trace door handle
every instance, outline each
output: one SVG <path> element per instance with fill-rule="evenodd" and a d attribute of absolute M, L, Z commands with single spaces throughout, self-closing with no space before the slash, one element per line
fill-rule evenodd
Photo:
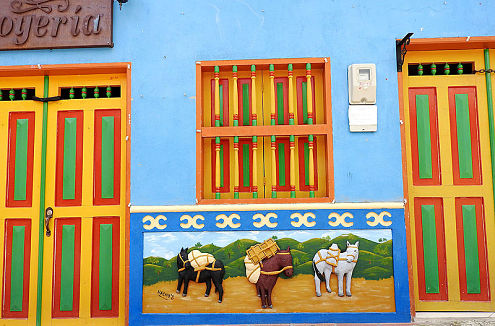
<path fill-rule="evenodd" d="M 47 207 L 45 211 L 45 218 L 46 236 L 49 237 L 50 237 L 51 233 L 49 226 L 50 219 L 53 217 L 53 210 L 51 207 Z"/>

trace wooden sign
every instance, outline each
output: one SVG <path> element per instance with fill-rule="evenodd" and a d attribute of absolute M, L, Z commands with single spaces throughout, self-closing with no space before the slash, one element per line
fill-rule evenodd
<path fill-rule="evenodd" d="M 53 48 L 98 47 L 113 47 L 112 33 L 113 15 L 113 0 L 0 0 L 0 50 L 34 49 Z"/>

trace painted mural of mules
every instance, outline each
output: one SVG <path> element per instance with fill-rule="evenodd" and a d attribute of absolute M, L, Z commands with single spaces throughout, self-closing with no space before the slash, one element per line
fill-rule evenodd
<path fill-rule="evenodd" d="M 336 244 L 332 244 L 332 246 L 328 249 L 322 249 L 318 251 L 315 255 L 313 259 L 314 280 L 315 282 L 316 294 L 319 298 L 321 295 L 320 284 L 323 280 L 325 282 L 327 292 L 331 293 L 330 282 L 330 277 L 334 268 L 337 267 L 338 259 L 339 261 L 340 250 Z"/>
<path fill-rule="evenodd" d="M 225 267 L 221 260 L 215 260 L 199 270 L 195 270 L 191 265 L 191 263 L 188 259 L 188 249 L 181 248 L 180 252 L 177 256 L 178 279 L 178 283 L 176 292 L 179 294 L 183 283 L 184 285 L 182 296 L 186 297 L 189 283 L 192 280 L 198 283 L 206 283 L 205 297 L 209 296 L 211 289 L 211 285 L 213 281 L 215 288 L 215 292 L 219 292 L 219 297 L 218 302 L 221 303 L 223 299 L 223 293 L 224 293 L 222 284 L 225 273 Z"/>
<path fill-rule="evenodd" d="M 290 246 L 285 250 L 278 250 L 275 255 L 269 258 L 265 259 L 261 262 L 261 270 L 259 278 L 256 284 L 257 293 L 261 300 L 261 307 L 264 309 L 268 307 L 273 308 L 271 297 L 272 291 L 280 274 L 283 273 L 288 277 L 292 277 L 293 273 L 293 259 L 290 250 Z"/>
<path fill-rule="evenodd" d="M 340 252 L 336 244 L 333 244 L 328 250 L 322 249 L 316 253 L 313 259 L 313 267 L 315 274 L 315 287 L 317 297 L 321 296 L 320 285 L 320 281 L 325 281 L 327 291 L 331 293 L 330 282 L 330 276 L 332 272 L 336 274 L 338 282 L 338 296 L 344 297 L 343 284 L 344 275 L 346 278 L 346 296 L 352 296 L 351 289 L 352 274 L 358 259 L 359 253 L 359 240 L 354 244 L 350 244 L 347 240 L 347 248 L 345 252 Z"/>

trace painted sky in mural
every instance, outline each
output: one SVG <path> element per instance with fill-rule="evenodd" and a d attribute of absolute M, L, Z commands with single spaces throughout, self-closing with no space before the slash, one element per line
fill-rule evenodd
<path fill-rule="evenodd" d="M 302 230 L 280 231 L 267 231 L 215 232 L 213 236 L 212 232 L 152 232 L 144 234 L 143 257 L 156 256 L 169 259 L 177 255 L 181 247 L 192 246 L 199 242 L 203 245 L 214 243 L 213 244 L 220 247 L 225 246 L 239 239 L 250 239 L 261 242 L 273 236 L 280 238 L 291 238 L 300 242 L 303 242 L 313 238 L 320 238 L 329 236 L 332 239 L 342 235 L 351 233 L 360 237 L 377 242 L 379 238 L 391 239 L 391 230 L 385 229 L 375 229 L 373 230 L 354 230 L 350 231 L 336 230 Z"/>

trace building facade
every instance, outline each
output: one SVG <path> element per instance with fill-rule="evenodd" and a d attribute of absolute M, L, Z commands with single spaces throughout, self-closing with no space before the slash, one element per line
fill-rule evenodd
<path fill-rule="evenodd" d="M 97 0 L 90 3 L 78 0 L 20 1 L 6 0 L 0 6 L 0 101 L 0 203 L 0 230 L 2 297 L 0 320 L 8 325 L 59 324 L 200 324 L 363 322 L 409 322 L 416 311 L 495 311 L 494 213 L 495 137 L 492 88 L 495 60 L 495 24 L 489 17 L 495 6 L 489 1 L 346 2 L 308 1 L 238 1 L 190 2 Z"/>

